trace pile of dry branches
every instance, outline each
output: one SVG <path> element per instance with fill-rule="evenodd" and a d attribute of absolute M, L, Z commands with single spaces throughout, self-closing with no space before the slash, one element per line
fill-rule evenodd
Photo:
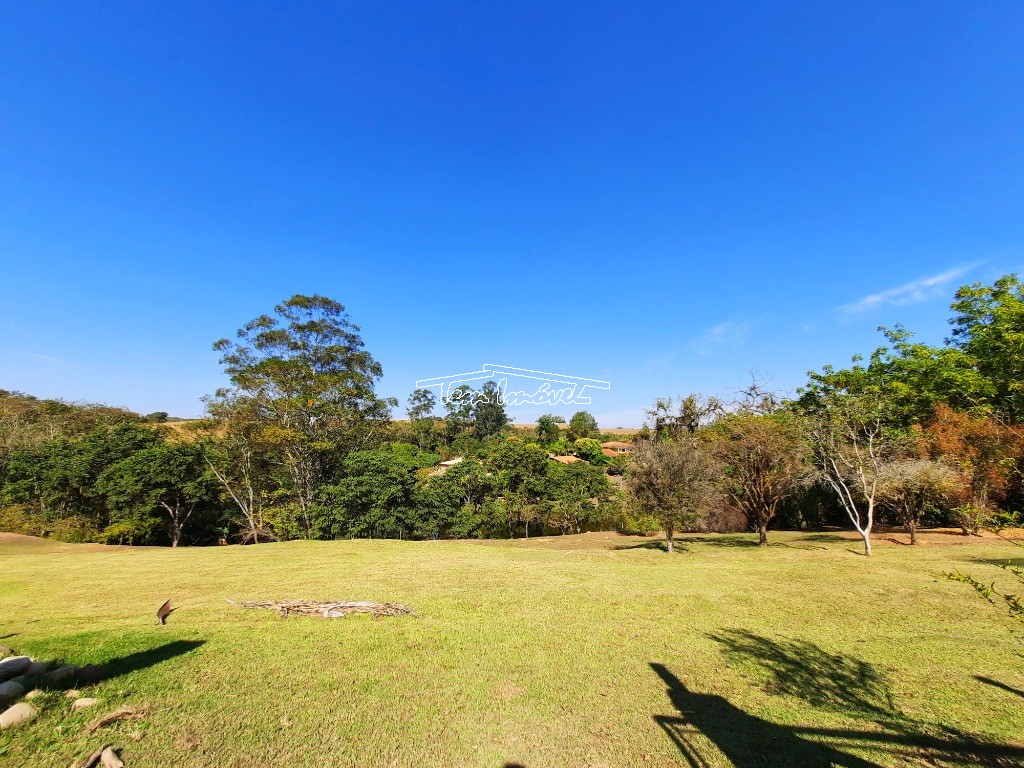
<path fill-rule="evenodd" d="M 238 602 L 228 599 L 227 602 L 244 608 L 277 610 L 284 619 L 293 614 L 315 616 L 326 618 L 342 618 L 351 614 L 369 614 L 376 618 L 384 616 L 396 616 L 409 615 L 417 618 L 421 617 L 407 606 L 393 603 L 380 603 L 368 601 L 344 602 L 320 602 L 300 600 L 260 601 L 248 601 Z"/>

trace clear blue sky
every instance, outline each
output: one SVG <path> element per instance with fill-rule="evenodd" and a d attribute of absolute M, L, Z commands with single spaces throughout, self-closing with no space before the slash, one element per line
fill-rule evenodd
<path fill-rule="evenodd" d="M 799 385 L 806 371 L 876 346 L 875 326 L 901 321 L 932 342 L 945 336 L 948 299 L 956 285 L 1024 267 L 1024 2 L 748 3 L 319 3 L 3 3 L 0 13 L 0 388 L 187 416 L 201 413 L 199 397 L 224 383 L 211 343 L 295 292 L 322 293 L 345 303 L 384 370 L 383 393 L 406 398 L 416 379 L 472 370 L 485 361 L 608 379 L 613 389 L 595 395 L 593 409 L 604 426 L 634 425 L 654 397 L 697 390 L 725 394 L 756 368 L 785 390 Z"/>

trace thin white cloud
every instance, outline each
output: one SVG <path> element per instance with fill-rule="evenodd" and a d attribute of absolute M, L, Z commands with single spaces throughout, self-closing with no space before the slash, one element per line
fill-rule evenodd
<path fill-rule="evenodd" d="M 745 339 L 754 325 L 751 321 L 739 319 L 730 319 L 712 327 L 703 332 L 693 343 L 693 347 L 697 354 L 704 355 L 710 354 L 715 349 L 738 344 Z"/>
<path fill-rule="evenodd" d="M 897 306 L 928 301 L 943 296 L 946 292 L 941 288 L 975 268 L 978 264 L 975 263 L 950 269 L 935 275 L 923 277 L 900 286 L 865 296 L 859 300 L 839 307 L 838 311 L 847 314 L 854 314 L 870 310 L 885 305 Z"/>

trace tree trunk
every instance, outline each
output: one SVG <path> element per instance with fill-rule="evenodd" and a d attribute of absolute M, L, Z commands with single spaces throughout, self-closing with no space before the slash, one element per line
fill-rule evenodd
<path fill-rule="evenodd" d="M 673 532 L 670 528 L 666 532 L 667 551 L 670 553 L 674 552 Z"/>
<path fill-rule="evenodd" d="M 179 545 L 181 530 L 180 526 L 174 523 L 172 531 L 172 548 L 177 548 Z"/>
<path fill-rule="evenodd" d="M 767 541 L 766 524 L 761 524 L 758 529 L 759 539 L 759 546 L 767 546 Z"/>
<path fill-rule="evenodd" d="M 910 537 L 910 541 L 911 545 L 917 544 L 916 531 L 916 526 L 913 520 L 907 523 L 907 527 Z"/>
<path fill-rule="evenodd" d="M 859 531 L 864 541 L 865 549 L 865 555 L 869 557 L 872 555 L 872 550 L 871 546 L 870 533 L 869 531 Z"/>

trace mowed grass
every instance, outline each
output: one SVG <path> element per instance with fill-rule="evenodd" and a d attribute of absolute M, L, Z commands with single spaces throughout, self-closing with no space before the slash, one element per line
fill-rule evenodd
<path fill-rule="evenodd" d="M 748 535 L 687 537 L 681 552 L 670 556 L 643 538 L 601 534 L 511 542 L 294 542 L 243 547 L 162 549 L 71 545 L 0 534 L 0 643 L 41 659 L 108 664 L 111 676 L 81 693 L 103 699 L 98 707 L 76 714 L 58 690 L 36 699 L 43 711 L 31 724 L 0 733 L 0 766 L 65 766 L 104 744 L 117 745 L 127 766 L 596 766 L 975 765 L 1024 765 L 1024 646 L 1006 614 L 940 574 L 955 569 L 1010 586 L 995 563 L 1020 558 L 1021 550 L 997 538 L 972 539 L 930 532 L 918 548 L 880 540 L 871 560 L 859 555 L 857 540 L 844 534 L 772 533 L 766 549 Z M 226 601 L 288 598 L 391 601 L 411 605 L 423 618 L 290 618 L 231 606 Z M 108 725 L 88 737 L 81 732 L 90 720 L 123 705 L 146 707 L 145 718 Z M 156 626 L 155 609 L 170 596 L 178 607 L 164 627 Z"/>

